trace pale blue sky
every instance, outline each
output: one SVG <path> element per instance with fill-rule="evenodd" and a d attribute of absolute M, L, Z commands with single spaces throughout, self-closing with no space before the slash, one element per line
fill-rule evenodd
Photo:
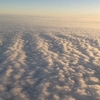
<path fill-rule="evenodd" d="M 33 15 L 40 14 L 38 15 L 48 14 L 46 15 L 51 14 L 88 14 L 92 13 L 92 14 L 96 13 L 100 13 L 100 0 L 0 0 L 0 13 L 3 14 L 27 14 L 31 15 L 29 14 Z"/>

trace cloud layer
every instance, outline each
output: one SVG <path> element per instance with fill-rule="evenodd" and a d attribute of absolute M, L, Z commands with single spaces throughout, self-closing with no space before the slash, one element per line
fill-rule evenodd
<path fill-rule="evenodd" d="M 0 22 L 4 24 L 0 24 L 1 29 L 0 30 L 0 100 L 81 100 L 91 100 L 100 100 L 100 36 L 98 28 L 97 29 L 90 28 L 82 27 L 83 23 L 80 22 L 80 27 L 73 26 L 73 22 L 67 27 L 65 27 L 64 22 L 60 22 L 60 19 L 56 20 L 48 18 L 39 18 L 39 20 L 36 18 L 21 18 L 24 20 L 18 21 L 20 18 L 15 17 L 11 20 L 9 16 L 7 20 L 3 17 L 0 17 L 1 18 Z M 63 23 L 60 25 L 55 24 L 58 23 Z M 55 22 L 51 23 L 51 21 L 52 20 Z M 38 20 L 33 20 L 36 19 Z M 73 27 L 70 26 L 72 25 Z"/>

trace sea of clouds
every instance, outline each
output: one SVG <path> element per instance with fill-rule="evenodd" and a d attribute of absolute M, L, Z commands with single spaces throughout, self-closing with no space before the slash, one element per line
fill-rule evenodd
<path fill-rule="evenodd" d="M 0 15 L 0 100 L 100 100 L 100 32 L 99 25 L 100 27 L 100 22 L 99 18 L 95 18 L 90 16 L 86 17 L 58 17 L 54 18 L 54 17 L 20 16 Z"/>

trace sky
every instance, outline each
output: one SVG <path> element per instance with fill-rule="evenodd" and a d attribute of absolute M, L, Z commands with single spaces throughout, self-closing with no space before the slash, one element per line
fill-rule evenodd
<path fill-rule="evenodd" d="M 0 14 L 18 14 L 33 15 L 55 15 L 62 14 L 60 15 L 75 14 L 99 14 L 100 12 L 100 0 L 0 0 Z"/>

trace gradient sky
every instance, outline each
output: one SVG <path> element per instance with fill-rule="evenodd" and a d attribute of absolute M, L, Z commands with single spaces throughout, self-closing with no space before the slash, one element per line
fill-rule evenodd
<path fill-rule="evenodd" d="M 99 14 L 100 12 L 100 0 L 0 0 L 0 14 L 24 14 L 33 15 L 37 15 L 56 14 L 54 15 L 59 14 L 63 15 L 68 14 L 95 14 L 95 13 Z"/>

